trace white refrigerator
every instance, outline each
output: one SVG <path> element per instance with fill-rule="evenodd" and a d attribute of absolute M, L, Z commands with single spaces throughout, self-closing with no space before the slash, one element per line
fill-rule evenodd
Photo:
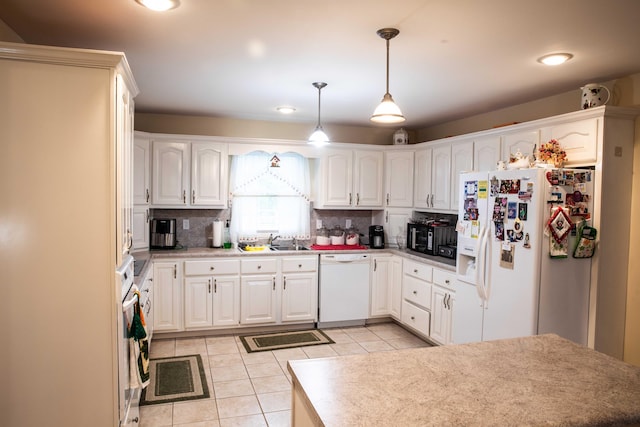
<path fill-rule="evenodd" d="M 452 324 L 452 342 L 457 343 L 484 341 L 547 333 L 554 333 L 586 346 L 587 340 L 591 260 L 587 258 L 573 258 L 573 252 L 576 240 L 576 227 L 569 228 L 571 223 L 578 226 L 590 223 L 594 174 L 588 170 L 531 168 L 527 169 L 460 174 L 460 203 L 458 224 L 457 269 L 456 293 Z"/>

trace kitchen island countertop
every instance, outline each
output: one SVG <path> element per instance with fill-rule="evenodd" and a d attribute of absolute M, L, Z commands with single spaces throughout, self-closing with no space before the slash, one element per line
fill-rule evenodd
<path fill-rule="evenodd" d="M 476 425 L 480 426 L 507 425 L 587 426 L 592 425 L 640 425 L 640 369 L 551 334 L 538 336 L 469 344 L 383 352 L 345 357 L 289 361 L 288 369 L 292 376 L 294 399 L 292 414 L 296 426 L 379 426 Z"/>

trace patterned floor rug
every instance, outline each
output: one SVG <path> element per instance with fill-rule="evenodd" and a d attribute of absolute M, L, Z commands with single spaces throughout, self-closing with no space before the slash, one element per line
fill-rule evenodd
<path fill-rule="evenodd" d="M 313 330 L 295 331 L 274 333 L 255 335 L 239 336 L 248 353 L 297 347 L 335 343 L 325 333 L 318 329 Z"/>
<path fill-rule="evenodd" d="M 150 378 L 150 384 L 142 391 L 140 405 L 148 405 L 207 398 L 210 396 L 202 361 L 200 354 L 184 356 L 151 359 L 149 368 Z"/>

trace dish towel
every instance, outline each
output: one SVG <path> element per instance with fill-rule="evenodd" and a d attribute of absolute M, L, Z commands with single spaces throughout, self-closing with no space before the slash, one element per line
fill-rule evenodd
<path fill-rule="evenodd" d="M 143 314 L 140 308 L 140 294 L 137 289 L 134 293 L 138 296 L 138 300 L 134 305 L 134 315 L 129 329 L 130 363 L 130 387 L 135 388 L 145 388 L 149 383 L 150 378 L 149 373 L 149 344 L 147 336 L 147 332 Z"/>

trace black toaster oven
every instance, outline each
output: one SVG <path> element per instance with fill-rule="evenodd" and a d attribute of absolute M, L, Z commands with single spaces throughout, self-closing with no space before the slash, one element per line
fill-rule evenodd
<path fill-rule="evenodd" d="M 455 247 L 457 241 L 457 237 L 454 226 L 446 222 L 433 221 L 426 224 L 409 223 L 407 229 L 407 248 L 414 251 L 431 255 L 438 255 L 448 257 L 455 257 L 450 250 L 445 250 L 444 246 Z"/>

